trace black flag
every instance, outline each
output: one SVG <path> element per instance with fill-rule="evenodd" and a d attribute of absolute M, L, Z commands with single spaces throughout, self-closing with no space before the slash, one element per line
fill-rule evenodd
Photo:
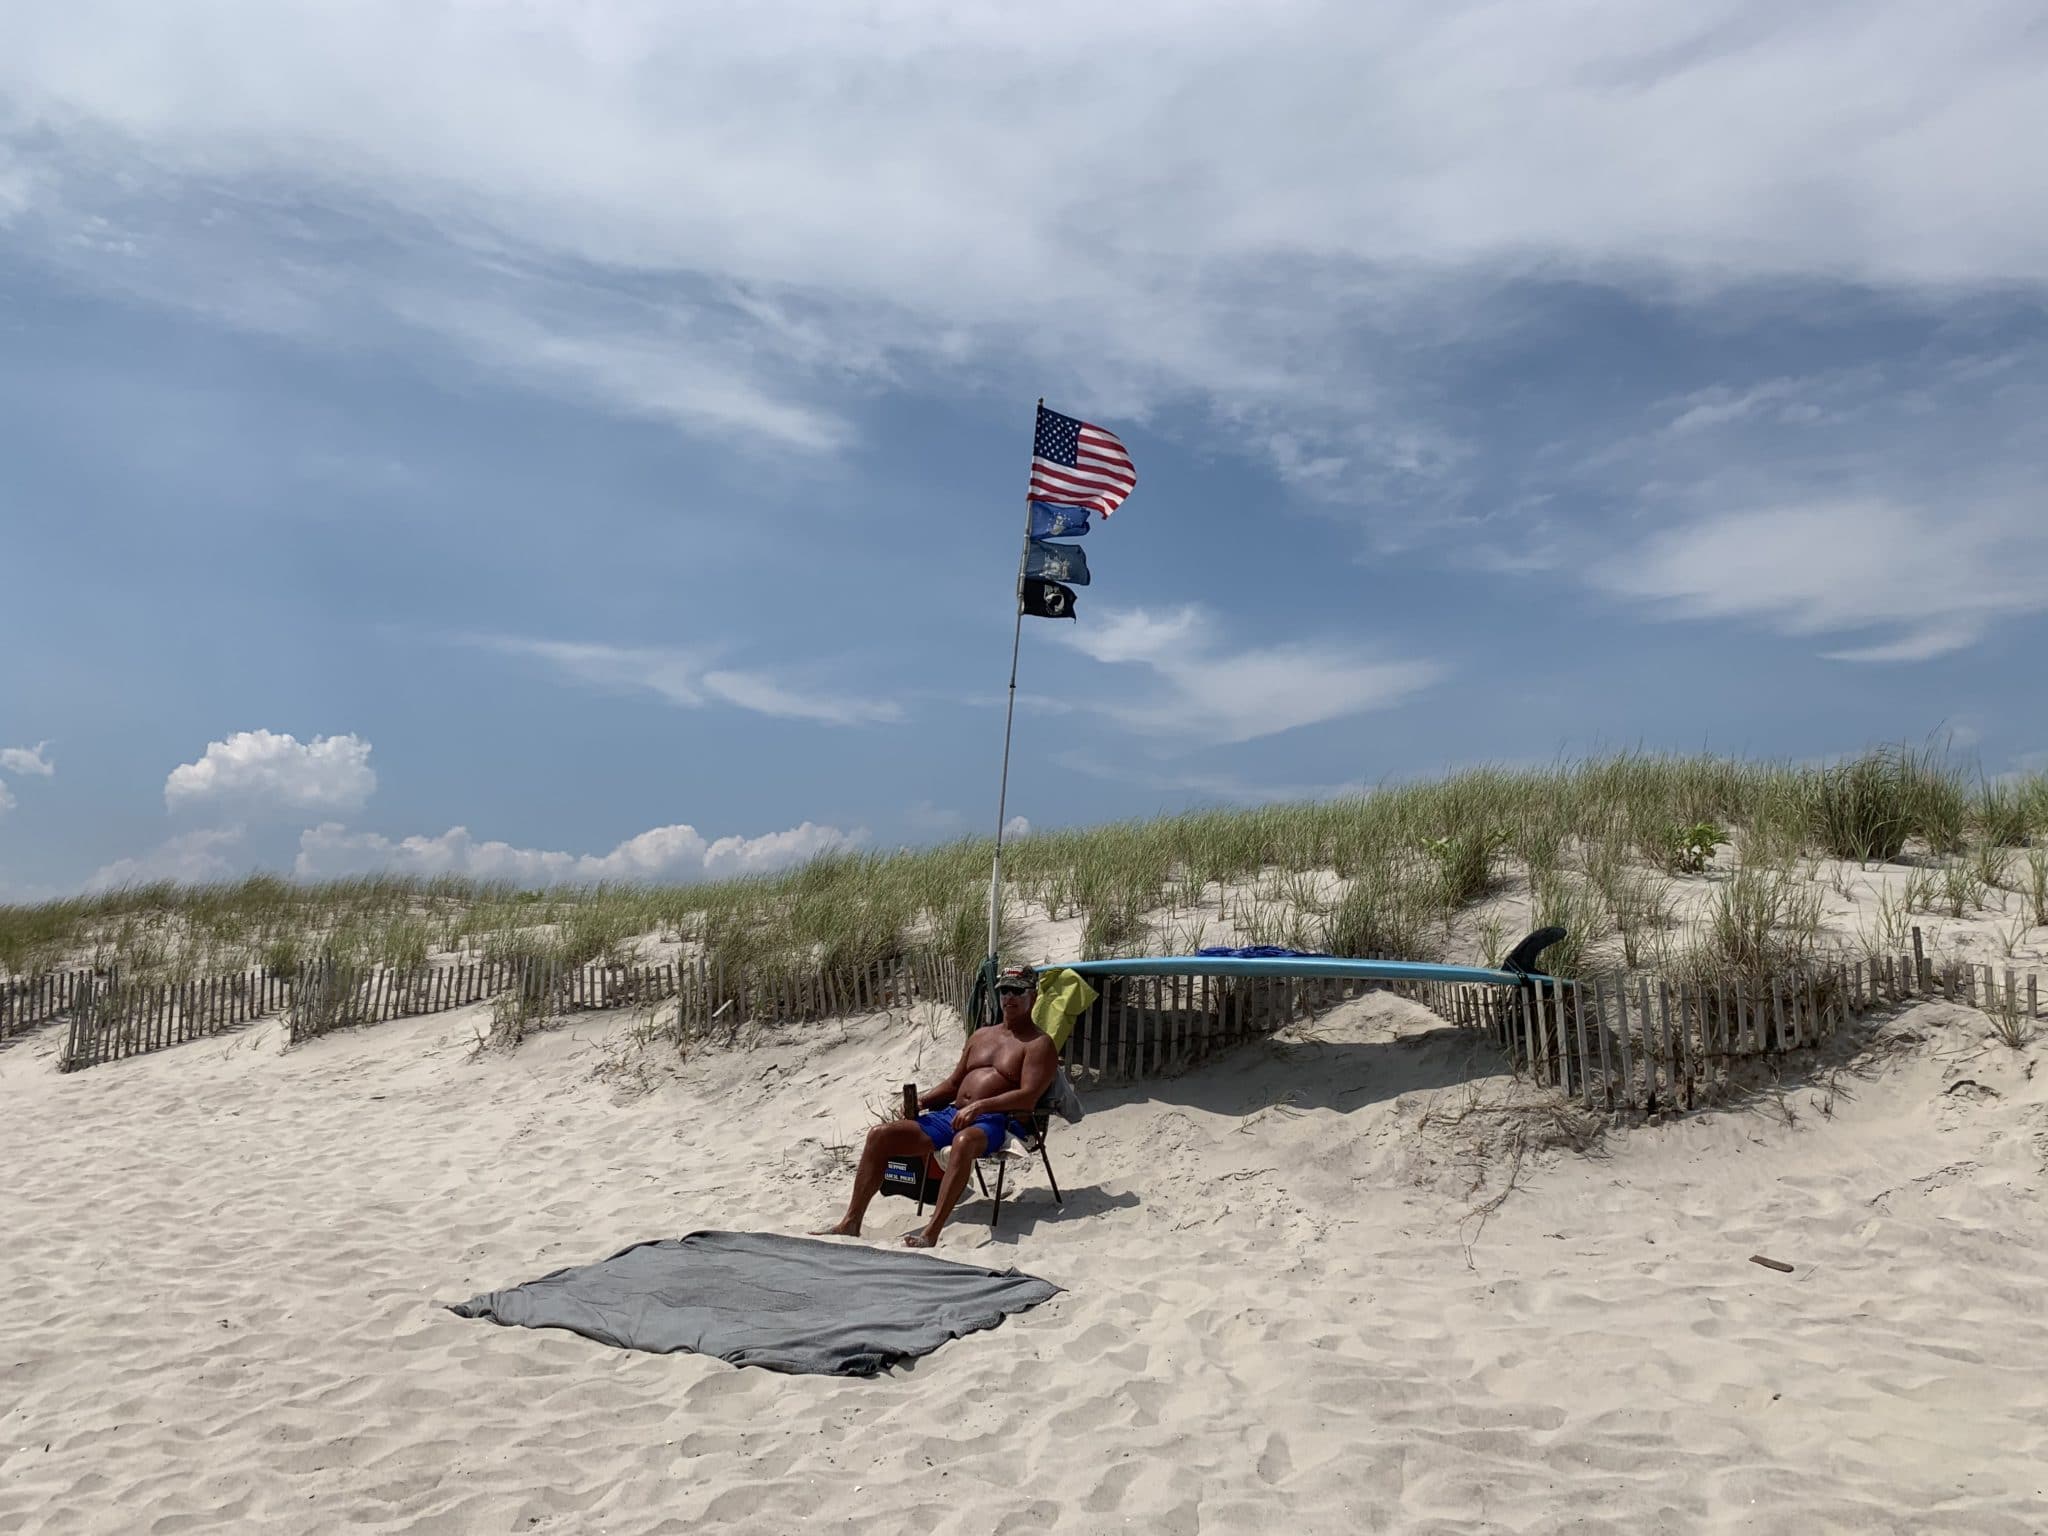
<path fill-rule="evenodd" d="M 1023 584 L 1022 597 L 1022 612 L 1027 615 L 1059 619 L 1071 619 L 1075 617 L 1075 593 L 1068 587 L 1052 580 L 1026 579 Z"/>

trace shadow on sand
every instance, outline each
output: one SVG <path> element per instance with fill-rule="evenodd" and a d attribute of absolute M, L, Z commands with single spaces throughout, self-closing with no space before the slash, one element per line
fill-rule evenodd
<path fill-rule="evenodd" d="M 1285 1032 L 1235 1044 L 1178 1070 L 1171 1067 L 1137 1081 L 1083 1078 L 1078 1086 L 1089 1110 L 1143 1101 L 1166 1104 L 1238 1119 L 1278 1103 L 1348 1113 L 1409 1094 L 1512 1076 L 1506 1056 L 1479 1032 L 1422 1015 L 1430 1021 L 1387 1038 L 1360 1040 L 1336 1037 L 1334 1020 L 1311 1020 L 1291 1025 Z"/>
<path fill-rule="evenodd" d="M 1006 1186 L 998 1225 L 992 1233 L 986 1230 L 992 1203 L 977 1192 L 957 1206 L 948 1229 L 978 1226 L 994 1243 L 1012 1243 L 1031 1234 L 1041 1226 L 1079 1220 L 1140 1206 L 1143 1202 L 1135 1191 L 1110 1192 L 1094 1185 L 1077 1188 L 1061 1186 L 1065 1204 L 1057 1204 L 1042 1175 L 1021 1187 L 1013 1169 L 1010 1183 Z"/>

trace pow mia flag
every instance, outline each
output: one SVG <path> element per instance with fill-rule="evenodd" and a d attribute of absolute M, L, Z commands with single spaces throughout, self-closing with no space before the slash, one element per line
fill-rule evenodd
<path fill-rule="evenodd" d="M 1059 619 L 1075 619 L 1075 594 L 1071 588 L 1054 581 L 1027 578 L 1022 585 L 1022 611 L 1025 615 Z"/>

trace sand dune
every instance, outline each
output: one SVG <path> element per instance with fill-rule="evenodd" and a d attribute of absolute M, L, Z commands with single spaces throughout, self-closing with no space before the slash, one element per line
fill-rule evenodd
<path fill-rule="evenodd" d="M 1740 1109 L 1609 1133 L 1599 1152 L 1531 1155 L 1498 1209 L 1514 1134 L 1542 1125 L 1487 1055 L 1419 1010 L 1378 996 L 1176 1079 L 1090 1095 L 1090 1118 L 1055 1137 L 1065 1210 L 1030 1176 L 992 1239 L 983 1202 L 968 1202 L 940 1254 L 1035 1272 L 1067 1288 L 1051 1302 L 878 1381 L 796 1378 L 460 1320 L 434 1304 L 700 1227 L 799 1231 L 841 1204 L 851 1148 L 895 1083 L 941 1072 L 958 1039 L 943 1019 L 878 1018 L 703 1050 L 677 1067 L 634 1065 L 621 1018 L 583 1024 L 477 1060 L 464 1014 L 390 1025 L 283 1053 L 271 1028 L 60 1078 L 46 1036 L 1 1054 L 0 1531 L 355 1530 L 377 1532 L 993 1531 L 2036 1532 L 2048 1525 L 2048 1248 L 2039 1213 L 2048 1149 L 2048 1077 L 2031 1054 L 1985 1044 L 1978 1015 L 1934 1004 L 1898 1016 L 1877 1059 Z M 907 1205 L 877 1202 L 867 1240 L 887 1242 L 914 1223 Z M 1758 1251 L 1795 1264 L 1788 1276 L 1746 1262 Z"/>

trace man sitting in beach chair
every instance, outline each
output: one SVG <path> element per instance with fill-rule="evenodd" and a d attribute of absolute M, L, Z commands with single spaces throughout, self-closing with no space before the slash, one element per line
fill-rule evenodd
<path fill-rule="evenodd" d="M 1039 1103 L 1056 1076 L 1059 1052 L 1054 1040 L 1032 1021 L 1037 975 L 1029 966 L 1002 971 L 996 986 L 1002 1021 L 974 1031 L 951 1075 L 917 1097 L 918 1115 L 878 1125 L 866 1137 L 849 1206 L 842 1221 L 816 1235 L 859 1235 L 863 1216 L 882 1184 L 885 1164 L 894 1159 L 916 1159 L 921 1167 L 937 1150 L 951 1148 L 929 1225 L 903 1239 L 911 1247 L 934 1247 L 960 1196 L 975 1159 L 1001 1152 L 1006 1137 L 1031 1133 L 1023 1120 Z"/>

